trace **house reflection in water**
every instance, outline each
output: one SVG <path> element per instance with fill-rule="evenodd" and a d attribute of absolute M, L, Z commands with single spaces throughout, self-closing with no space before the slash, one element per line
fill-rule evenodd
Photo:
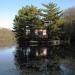
<path fill-rule="evenodd" d="M 28 47 L 23 50 L 23 54 L 26 58 L 27 55 L 30 59 L 31 57 L 33 58 L 36 57 L 34 58 L 39 57 L 47 57 L 48 53 L 48 49 L 45 47 L 39 48 L 41 47 L 36 47 L 30 46 L 32 47 Z"/>
<path fill-rule="evenodd" d="M 30 64 L 29 67 L 30 65 L 34 66 L 36 63 L 37 65 L 40 64 L 41 63 L 42 64 L 43 62 L 42 60 L 42 63 L 41 62 L 41 60 L 47 59 L 46 58 L 48 57 L 48 48 L 47 47 L 33 46 L 28 46 L 30 47 L 21 48 L 17 48 L 17 50 L 15 56 L 16 58 L 15 59 L 17 64 L 19 64 L 19 67 L 22 68 L 26 67 L 27 65 L 25 64 Z M 41 65 L 38 66 L 40 67 Z"/>
<path fill-rule="evenodd" d="M 16 60 L 17 58 L 19 62 L 19 58 L 20 59 L 22 63 L 26 63 L 28 61 L 29 62 L 33 61 L 37 60 L 35 61 L 39 60 L 39 61 L 43 59 L 47 59 L 51 61 L 51 59 L 52 61 L 54 57 L 55 58 L 57 54 L 60 55 L 61 55 L 59 51 L 61 50 L 57 51 L 59 50 L 55 50 L 59 48 L 57 48 L 50 46 L 46 47 L 42 46 L 27 46 L 29 47 L 21 48 L 17 48 L 16 55 Z"/>
<path fill-rule="evenodd" d="M 55 64 L 55 61 L 53 59 L 54 56 L 57 56 L 55 55 L 57 53 L 54 51 L 58 51 L 53 47 L 48 46 L 50 47 L 48 47 L 42 46 L 27 46 L 29 47 L 21 48 L 17 48 L 17 50 L 15 56 L 16 64 L 19 68 L 21 71 L 21 73 L 23 69 L 23 73 L 26 75 L 27 71 L 29 75 L 40 75 L 38 74 L 43 75 L 51 75 L 49 74 L 53 75 L 57 75 L 59 74 L 55 74 L 59 72 L 59 70 L 58 72 L 59 68 L 57 64 Z M 53 54 L 54 52 L 55 54 Z"/>
<path fill-rule="evenodd" d="M 47 56 L 47 48 L 42 48 L 39 53 L 38 49 L 36 52 L 36 56 Z"/>

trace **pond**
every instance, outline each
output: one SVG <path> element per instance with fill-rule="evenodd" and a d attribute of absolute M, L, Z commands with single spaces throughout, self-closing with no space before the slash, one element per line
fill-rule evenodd
<path fill-rule="evenodd" d="M 75 75 L 75 47 L 69 46 L 27 46 L 23 48 L 12 46 L 14 47 L 6 48 L 1 48 L 0 51 L 0 75 Z"/>

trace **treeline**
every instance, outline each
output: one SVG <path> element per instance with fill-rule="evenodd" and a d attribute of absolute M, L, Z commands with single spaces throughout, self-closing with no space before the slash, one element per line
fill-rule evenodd
<path fill-rule="evenodd" d="M 0 47 L 6 47 L 11 46 L 15 44 L 16 44 L 15 37 L 15 35 L 13 31 L 9 29 L 3 28 L 1 28 L 0 31 Z"/>
<path fill-rule="evenodd" d="M 63 13 L 64 25 L 64 32 L 65 32 L 67 37 L 69 38 L 71 43 L 75 43 L 75 7 L 70 8 L 66 9 Z"/>
<path fill-rule="evenodd" d="M 75 8 L 71 8 L 67 10 L 61 11 L 57 6 L 57 4 L 56 4 L 52 2 L 51 3 L 45 4 L 43 4 L 44 9 L 43 7 L 43 9 L 39 9 L 36 7 L 32 5 L 30 6 L 21 7 L 23 8 L 18 11 L 18 15 L 15 16 L 14 23 L 14 31 L 16 32 L 16 36 L 18 44 L 20 45 L 24 45 L 26 41 L 28 41 L 35 40 L 36 38 L 37 36 L 37 39 L 39 38 L 40 41 L 40 38 L 38 37 L 39 35 L 38 33 L 38 36 L 35 35 L 35 30 L 38 29 L 38 30 L 41 29 L 46 29 L 47 31 L 48 38 L 46 38 L 50 41 L 51 40 L 61 40 L 69 42 L 73 41 L 74 43 L 75 39 L 75 33 L 74 35 L 75 31 L 75 25 L 74 27 L 75 23 L 75 17 L 74 19 L 75 15 Z"/>

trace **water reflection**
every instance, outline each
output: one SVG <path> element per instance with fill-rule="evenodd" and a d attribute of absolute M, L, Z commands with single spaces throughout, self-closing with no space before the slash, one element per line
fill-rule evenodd
<path fill-rule="evenodd" d="M 0 75 L 75 75 L 75 47 L 70 45 L 68 46 L 69 45 L 65 46 L 49 46 L 43 45 L 45 46 L 36 45 L 38 46 L 31 46 L 19 47 L 15 48 L 15 47 L 3 49 L 3 51 L 1 48 L 0 55 Z"/>
<path fill-rule="evenodd" d="M 74 59 L 75 57 L 75 47 L 69 46 L 28 46 L 24 47 L 21 47 L 23 48 L 19 47 L 17 49 L 15 55 L 16 66 L 18 67 L 22 74 L 23 75 L 23 74 L 25 75 L 29 74 L 27 75 L 40 75 L 38 74 L 43 75 L 68 75 L 72 74 L 70 75 L 75 75 L 74 70 L 75 72 L 75 67 L 73 70 L 72 67 L 70 71 L 69 69 L 69 72 L 67 72 L 67 69 L 68 71 L 70 65 L 72 65 L 73 62 L 69 64 L 67 63 L 71 62 L 70 59 L 69 60 L 69 61 L 68 60 L 68 58 L 72 58 Z M 64 62 L 66 61 L 64 60 L 68 61 L 69 62 L 66 62 Z M 68 66 L 66 69 L 66 65 Z M 73 71 L 71 72 L 70 72 L 71 70 Z"/>
<path fill-rule="evenodd" d="M 17 48 L 15 56 L 16 64 L 21 71 L 22 72 L 26 74 L 27 72 L 25 71 L 28 71 L 29 75 L 35 75 L 33 74 L 37 75 L 39 74 L 46 75 L 50 75 L 48 74 L 53 75 L 60 75 L 60 70 L 58 62 L 60 57 L 60 56 L 64 58 L 64 56 L 60 50 L 61 49 L 57 46 L 27 46 L 23 48 L 18 48 L 20 47 Z"/>

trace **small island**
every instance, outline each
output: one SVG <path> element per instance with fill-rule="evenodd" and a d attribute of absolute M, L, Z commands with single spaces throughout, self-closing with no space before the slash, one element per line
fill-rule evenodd
<path fill-rule="evenodd" d="M 72 20 L 74 19 L 70 20 L 72 21 L 72 23 L 68 23 L 68 21 L 67 16 L 69 15 L 65 15 L 66 13 L 60 10 L 55 3 L 51 2 L 52 3 L 44 4 L 43 5 L 44 9 L 38 9 L 37 7 L 33 6 L 34 5 L 28 6 L 28 5 L 24 7 L 18 11 L 18 15 L 15 16 L 14 23 L 14 30 L 16 35 L 17 43 L 20 45 L 18 46 L 23 46 L 27 44 L 35 44 L 39 43 L 39 44 L 43 43 L 44 45 L 44 43 L 48 44 L 52 44 L 57 45 L 66 43 L 69 44 L 72 42 L 74 42 L 74 39 L 75 35 L 73 34 L 74 32 L 73 25 L 74 27 L 74 22 Z"/>

